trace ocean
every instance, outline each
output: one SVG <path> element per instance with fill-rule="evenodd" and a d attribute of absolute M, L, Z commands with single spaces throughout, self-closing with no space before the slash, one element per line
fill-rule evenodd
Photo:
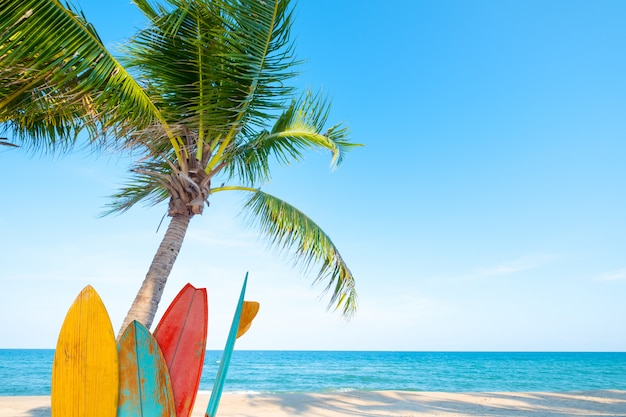
<path fill-rule="evenodd" d="M 626 390 L 626 353 L 570 353 L 450 352 L 381 352 L 359 351 L 242 351 L 234 352 L 224 391 L 246 393 L 317 392 L 363 390 L 399 390 L 422 391 L 477 392 L 512 391 L 517 392 L 540 391 L 554 392 L 609 389 Z M 54 350 L 0 349 L 0 396 L 49 395 L 51 370 Z M 207 351 L 199 391 L 211 391 L 221 358 L 221 351 Z"/>

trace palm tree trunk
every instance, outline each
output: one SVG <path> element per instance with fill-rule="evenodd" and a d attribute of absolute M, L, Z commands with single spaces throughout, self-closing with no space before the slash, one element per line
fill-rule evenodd
<path fill-rule="evenodd" d="M 154 257 L 146 276 L 126 317 L 118 334 L 118 340 L 131 322 L 135 320 L 150 328 L 155 316 L 166 283 L 175 261 L 182 246 L 189 223 L 192 216 L 187 215 L 176 214 L 171 219 L 170 223 L 161 243 Z"/>

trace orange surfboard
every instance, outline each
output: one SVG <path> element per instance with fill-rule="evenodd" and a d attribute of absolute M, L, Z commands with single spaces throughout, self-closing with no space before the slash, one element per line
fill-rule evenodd
<path fill-rule="evenodd" d="M 117 412 L 119 375 L 117 346 L 111 322 L 105 307 L 97 293 L 91 286 L 87 286 L 80 293 L 71 306 L 64 320 L 58 339 L 53 362 L 51 402 L 52 417 L 115 417 Z"/>
<path fill-rule="evenodd" d="M 208 306 L 206 288 L 198 289 L 187 283 L 172 302 L 164 314 L 154 332 L 154 336 L 160 347 L 169 371 L 176 408 L 176 417 L 190 417 L 200 382 L 206 348 L 208 319 Z"/>

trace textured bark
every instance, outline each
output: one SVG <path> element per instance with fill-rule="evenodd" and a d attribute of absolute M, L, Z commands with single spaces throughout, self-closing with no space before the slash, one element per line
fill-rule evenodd
<path fill-rule="evenodd" d="M 184 240 L 185 235 L 192 215 L 176 215 L 171 218 L 169 226 L 157 251 L 150 266 L 149 270 L 135 299 L 126 317 L 118 334 L 118 340 L 128 325 L 134 320 L 136 320 L 144 325 L 149 329 L 154 319 L 166 283 Z"/>
<path fill-rule="evenodd" d="M 210 179 L 202 169 L 195 169 L 170 175 L 168 179 L 170 186 L 168 189 L 170 196 L 169 208 L 168 215 L 173 216 L 180 214 L 183 215 L 189 215 L 202 214 L 205 204 L 209 205 L 207 200 L 210 193 L 210 188 L 211 184 Z"/>

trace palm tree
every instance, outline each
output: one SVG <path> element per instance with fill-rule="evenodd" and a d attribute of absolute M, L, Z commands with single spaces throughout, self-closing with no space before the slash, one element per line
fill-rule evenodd
<path fill-rule="evenodd" d="M 347 317 L 357 309 L 354 277 L 329 237 L 306 215 L 284 201 L 260 190 L 270 179 L 270 167 L 273 162 L 284 165 L 302 159 L 310 149 L 330 150 L 334 167 L 341 163 L 346 152 L 356 145 L 348 140 L 348 129 L 342 124 L 326 127 L 330 106 L 324 96 L 306 91 L 298 94 L 288 83 L 296 74 L 293 43 L 289 39 L 293 11 L 288 0 L 133 0 L 148 20 L 148 25 L 125 45 L 119 60 L 109 52 L 83 14 L 54 0 L 4 0 L 0 13 L 0 123 L 18 142 L 35 148 L 72 145 L 82 132 L 91 142 L 104 143 L 138 156 L 127 185 L 115 195 L 107 213 L 124 212 L 141 201 L 156 205 L 167 201 L 170 223 L 121 329 L 134 319 L 149 327 L 153 321 L 166 281 L 182 245 L 191 218 L 202 213 L 212 194 L 228 191 L 244 192 L 248 196 L 243 208 L 252 223 L 266 236 L 269 244 L 290 251 L 305 269 L 316 267 L 315 282 L 325 281 L 331 293 L 329 306 L 340 310 Z"/>

